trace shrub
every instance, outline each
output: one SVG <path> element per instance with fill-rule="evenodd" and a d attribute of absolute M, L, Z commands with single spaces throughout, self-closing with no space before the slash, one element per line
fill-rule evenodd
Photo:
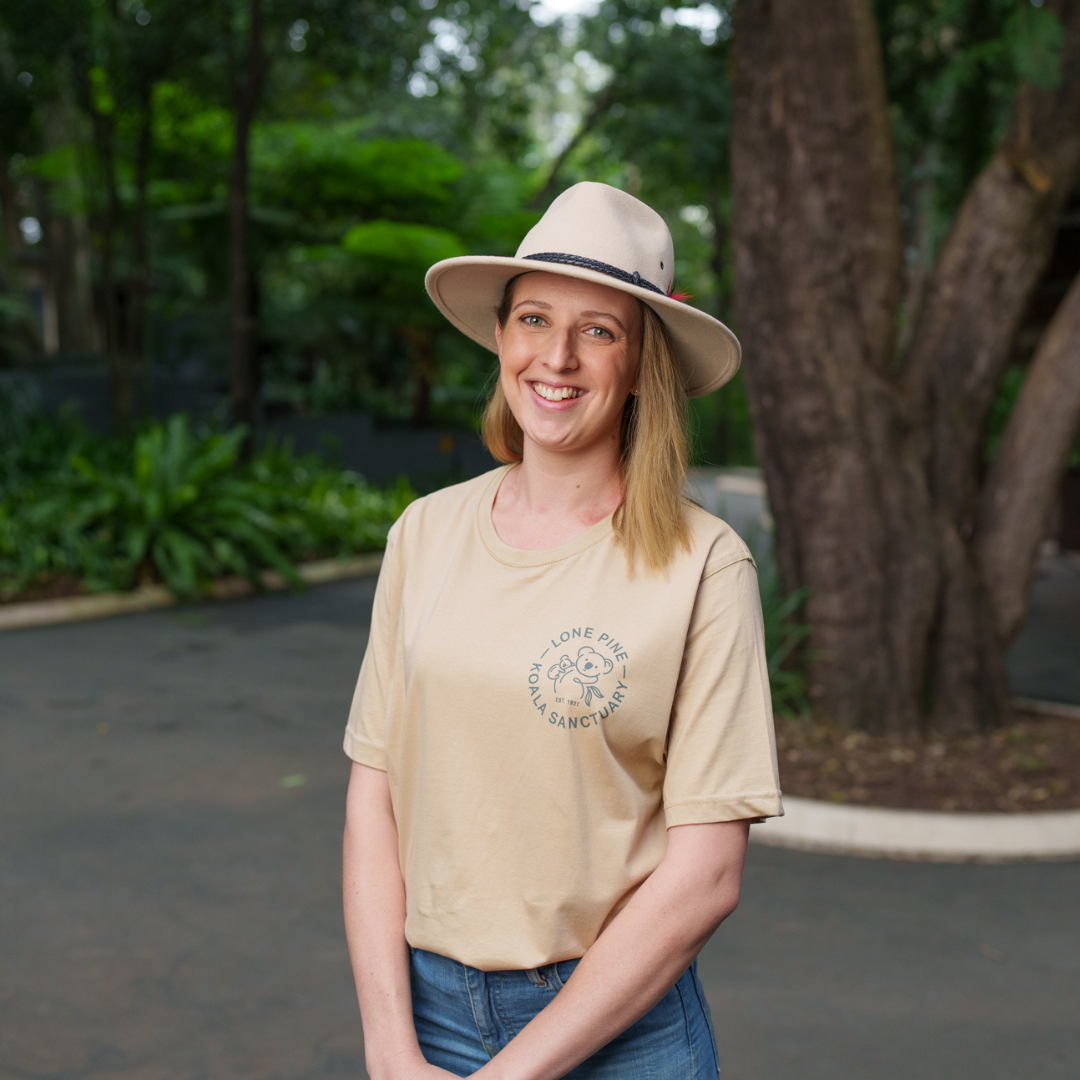
<path fill-rule="evenodd" d="M 388 493 L 373 489 L 359 475 L 332 468 L 315 455 L 296 457 L 289 446 L 269 445 L 245 463 L 239 460 L 247 431 L 239 427 L 225 432 L 194 428 L 183 414 L 153 425 L 128 442 L 98 438 L 69 418 L 60 424 L 37 415 L 22 418 L 7 431 L 0 452 L 0 596 L 7 598 L 56 575 L 76 575 L 89 590 L 129 589 L 146 579 L 160 579 L 174 594 L 189 597 L 206 590 L 214 578 L 232 573 L 257 583 L 260 570 L 272 567 L 294 586 L 302 585 L 295 561 L 316 556 L 340 556 L 384 546 L 387 530 L 415 494 L 403 480 Z"/>

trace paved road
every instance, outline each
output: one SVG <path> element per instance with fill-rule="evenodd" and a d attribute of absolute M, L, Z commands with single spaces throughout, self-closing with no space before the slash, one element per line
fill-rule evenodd
<path fill-rule="evenodd" d="M 1009 674 L 1014 689 L 1019 696 L 1080 705 L 1080 553 L 1072 552 L 1043 558 L 1040 562 L 1033 586 L 1029 621 L 1009 651 Z"/>
<path fill-rule="evenodd" d="M 342 933 L 338 892 L 339 841 L 347 762 L 339 750 L 343 719 L 361 656 L 373 584 L 370 578 L 286 596 L 0 635 L 0 1080 L 361 1077 L 362 1045 Z M 994 1080 L 1080 1076 L 1080 926 L 1076 918 L 1080 863 L 992 867 L 890 864 L 754 848 L 750 856 L 743 905 L 702 956 L 702 973 L 714 1007 L 727 1080 Z"/>

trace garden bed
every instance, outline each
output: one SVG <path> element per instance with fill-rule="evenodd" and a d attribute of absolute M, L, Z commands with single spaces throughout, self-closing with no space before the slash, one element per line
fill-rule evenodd
<path fill-rule="evenodd" d="M 1006 812 L 1080 809 L 1080 719 L 1067 715 L 1049 715 L 1020 708 L 1014 726 L 984 735 L 960 737 L 872 737 L 798 719 L 778 718 L 776 728 L 782 790 L 785 794 L 845 804 L 942 811 Z"/>
<path fill-rule="evenodd" d="M 257 590 L 270 571 L 295 588 L 305 584 L 297 565 L 314 559 L 343 559 L 384 548 L 388 530 L 415 494 L 404 479 L 385 491 L 369 486 L 361 476 L 331 465 L 313 453 L 296 457 L 290 446 L 267 443 L 257 452 L 245 455 L 246 429 L 197 426 L 180 413 L 124 439 L 97 436 L 73 417 L 48 417 L 0 395 L 0 605 L 22 605 L 38 601 L 57 604 L 68 598 L 163 589 L 175 598 L 192 600 L 217 593 L 230 579 L 241 579 Z"/>

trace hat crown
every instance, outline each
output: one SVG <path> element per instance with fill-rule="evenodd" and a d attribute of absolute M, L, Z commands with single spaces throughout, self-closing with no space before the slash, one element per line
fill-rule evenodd
<path fill-rule="evenodd" d="M 540 220 L 526 235 L 518 249 L 517 259 L 546 254 L 569 255 L 614 267 L 628 275 L 636 274 L 665 294 L 672 292 L 674 256 L 671 234 L 662 217 L 644 203 L 623 191 L 602 183 L 580 182 L 557 196 Z"/>

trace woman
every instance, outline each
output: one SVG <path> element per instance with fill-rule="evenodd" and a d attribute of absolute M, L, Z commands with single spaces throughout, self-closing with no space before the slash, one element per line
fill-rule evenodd
<path fill-rule="evenodd" d="M 749 551 L 730 528 L 683 499 L 686 468 L 685 395 L 710 392 L 735 374 L 739 346 L 725 326 L 670 295 L 674 250 L 664 221 L 641 202 L 607 185 L 586 183 L 565 191 L 525 239 L 515 258 L 467 257 L 440 262 L 427 273 L 427 290 L 451 323 L 499 354 L 500 375 L 483 421 L 486 444 L 505 467 L 412 503 L 391 531 L 344 747 L 353 760 L 344 845 L 345 915 L 372 1080 L 446 1077 L 695 1080 L 719 1073 L 711 1020 L 694 964 L 699 949 L 737 904 L 749 822 L 781 813 L 756 575 Z"/>

